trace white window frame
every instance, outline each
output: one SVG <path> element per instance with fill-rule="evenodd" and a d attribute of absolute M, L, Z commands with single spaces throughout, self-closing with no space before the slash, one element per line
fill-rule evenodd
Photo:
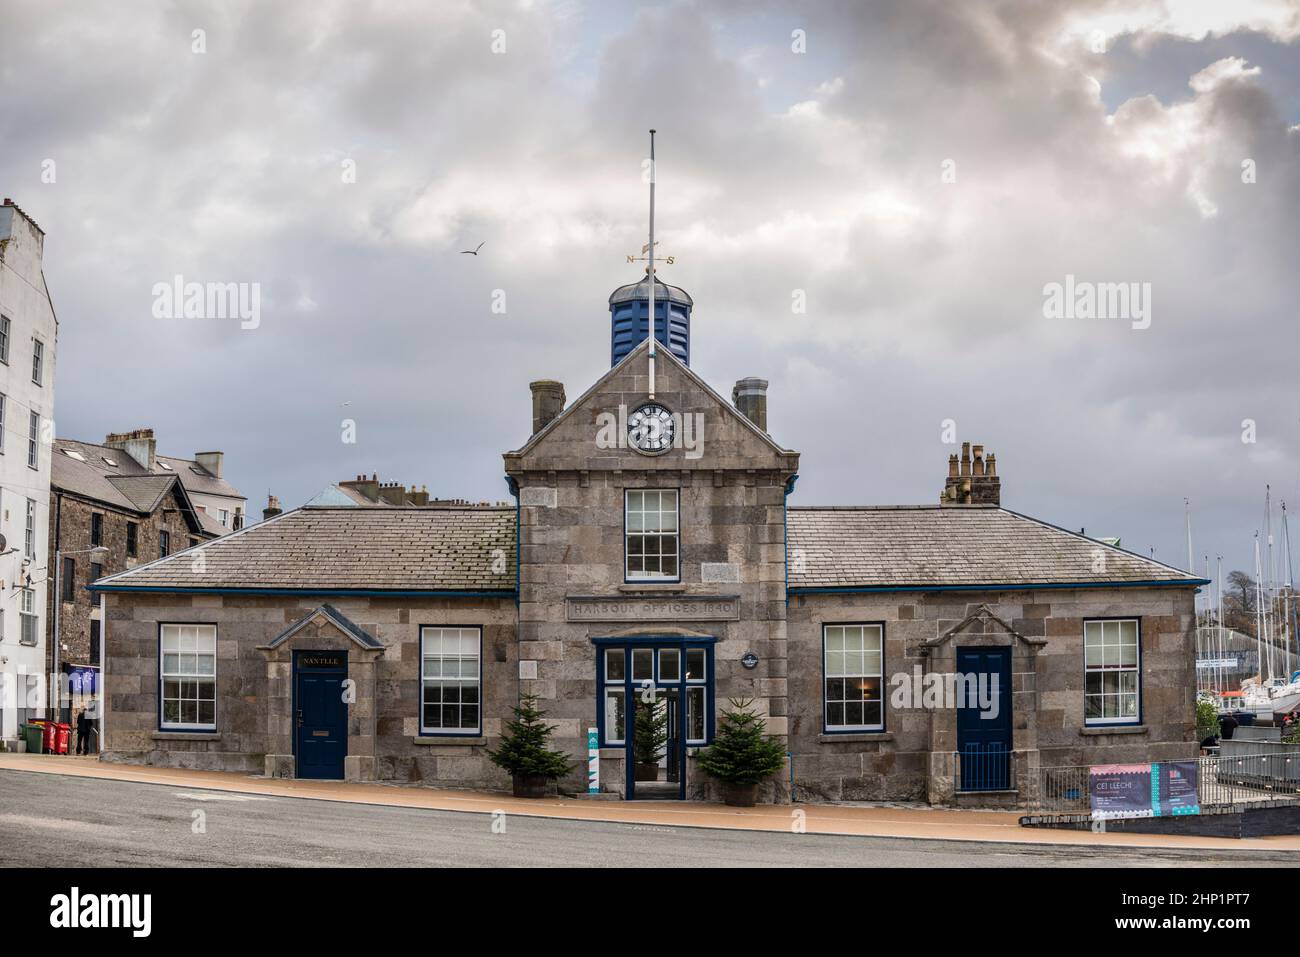
<path fill-rule="evenodd" d="M 482 626 L 423 625 L 420 629 L 420 655 L 419 726 L 421 736 L 457 736 L 474 737 L 481 736 L 483 725 Z M 477 720 L 473 727 L 450 727 L 425 725 L 426 692 L 435 682 L 443 692 L 453 682 L 459 691 L 471 685 L 477 692 Z M 449 655 L 444 643 L 435 656 L 428 653 L 428 643 L 436 632 L 442 643 L 454 633 L 459 642 L 455 655 Z M 469 638 L 474 648 L 472 675 L 466 675 L 463 667 L 467 659 L 464 641 Z M 457 664 L 456 675 L 447 674 L 447 663 L 454 660 Z M 461 701 L 456 703 L 461 712 L 462 721 L 465 702 Z M 430 669 L 429 664 L 435 660 L 439 663 L 436 669 Z M 436 670 L 438 674 L 430 675 L 430 670 Z"/>
<path fill-rule="evenodd" d="M 680 489 L 626 489 L 624 514 L 625 580 L 629 582 L 646 581 L 676 582 L 681 580 L 681 566 Z M 632 569 L 632 545 L 634 538 L 640 539 L 642 568 L 635 573 Z M 674 570 L 672 574 L 663 573 L 663 559 L 672 556 Z M 659 550 L 652 556 L 646 553 L 646 545 L 654 539 Z M 644 504 L 649 495 L 657 495 L 655 509 L 647 509 Z M 649 558 L 658 558 L 659 571 L 647 571 Z M 672 553 L 663 550 L 664 538 L 672 537 Z M 671 512 L 663 507 L 663 496 L 672 496 Z M 665 527 L 664 516 L 671 514 L 672 528 Z M 654 528 L 647 528 L 648 516 L 655 516 Z M 639 508 L 633 509 L 634 498 L 639 502 Z"/>
<path fill-rule="evenodd" d="M 0 392 L 0 454 L 3 454 L 4 450 L 5 423 L 7 408 L 7 396 Z"/>
<path fill-rule="evenodd" d="M 708 652 L 702 648 L 682 648 L 679 661 L 684 687 L 682 706 L 685 710 L 686 728 L 686 746 L 701 746 L 706 744 L 709 728 L 709 716 L 710 701 L 708 675 Z M 690 700 L 694 691 L 698 691 L 702 700 L 699 707 L 704 731 L 703 735 L 698 737 L 692 736 L 691 718 L 692 710 Z M 700 658 L 700 674 L 696 676 L 688 670 L 688 657 L 697 654 Z"/>
<path fill-rule="evenodd" d="M 822 686 L 823 728 L 827 733 L 855 733 L 883 731 L 885 726 L 884 625 L 878 622 L 823 623 L 822 646 L 823 681 Z M 878 698 L 850 698 L 847 682 L 865 680 L 877 678 Z M 832 705 L 838 704 L 845 709 L 863 701 L 863 722 L 849 722 L 843 712 L 839 723 L 832 723 L 831 716 Z M 879 722 L 865 721 L 866 703 L 879 700 Z M 846 681 L 844 690 L 834 699 L 830 698 L 831 682 Z M 849 632 L 861 637 L 861 648 L 848 649 Z M 875 636 L 874 651 L 869 638 Z M 876 660 L 874 670 L 871 664 L 873 654 Z"/>
<path fill-rule="evenodd" d="M 39 469 L 39 453 L 38 448 L 40 425 L 40 414 L 32 410 L 29 415 L 28 468 Z"/>
<path fill-rule="evenodd" d="M 9 365 L 9 359 L 11 336 L 11 321 L 9 317 L 0 315 L 0 363 Z"/>
<path fill-rule="evenodd" d="M 27 497 L 26 502 L 25 525 L 24 554 L 27 558 L 36 559 L 35 545 L 36 539 L 36 501 Z"/>
<path fill-rule="evenodd" d="M 39 386 L 43 386 L 43 373 L 44 345 L 43 340 L 33 337 L 33 360 L 32 379 L 33 383 Z"/>
<path fill-rule="evenodd" d="M 20 589 L 20 644 L 33 647 L 39 643 L 39 615 L 36 610 L 35 590 L 29 587 Z M 31 635 L 28 641 L 28 634 L 30 629 Z"/>
<path fill-rule="evenodd" d="M 604 656 L 604 670 L 603 695 L 605 746 L 626 746 L 626 732 L 628 720 L 628 706 L 626 690 L 626 669 L 630 667 L 628 649 L 622 646 L 615 648 L 604 648 L 601 652 Z M 615 736 L 617 713 L 611 711 L 611 698 L 623 698 L 623 735 Z M 609 664 L 612 656 L 617 656 L 622 659 L 624 672 L 623 677 L 611 678 Z"/>
<path fill-rule="evenodd" d="M 1140 617 L 1124 618 L 1085 619 L 1083 625 L 1083 668 L 1084 672 L 1083 709 L 1085 726 L 1140 725 L 1142 720 L 1142 631 Z M 1122 689 L 1124 675 L 1133 674 L 1133 686 L 1131 691 L 1119 690 L 1112 692 L 1105 691 L 1104 678 L 1102 692 L 1089 693 L 1088 676 L 1097 673 L 1119 675 L 1118 684 Z M 1133 706 L 1131 714 L 1124 714 L 1122 701 L 1118 702 L 1118 714 L 1105 716 L 1105 699 L 1111 697 L 1122 699 L 1131 696 Z M 1124 640 L 1124 625 L 1132 625 L 1133 664 L 1123 664 L 1122 649 L 1130 644 Z M 1089 717 L 1089 698 L 1102 697 L 1102 717 Z M 1090 648 L 1100 649 L 1100 662 L 1090 664 Z M 1113 626 L 1114 634 L 1109 634 L 1106 626 Z"/>
<path fill-rule="evenodd" d="M 161 623 L 159 633 L 159 726 L 161 730 L 212 731 L 217 730 L 217 685 L 218 679 L 217 628 L 215 624 L 193 623 Z M 195 702 L 194 721 L 185 721 L 183 711 L 178 720 L 167 720 L 167 701 Z M 199 704 L 208 701 L 212 704 L 212 722 L 199 721 Z M 179 682 L 178 694 L 172 697 L 167 694 L 168 680 Z M 206 696 L 199 686 L 210 682 L 211 694 Z M 205 670 L 205 658 L 211 661 L 210 670 Z M 187 683 L 196 686 L 187 689 Z"/>

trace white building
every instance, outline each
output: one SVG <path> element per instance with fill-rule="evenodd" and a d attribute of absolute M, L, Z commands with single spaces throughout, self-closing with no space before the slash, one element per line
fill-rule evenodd
<path fill-rule="evenodd" d="M 5 540 L 0 550 L 0 695 L 0 738 L 14 738 L 19 722 L 44 715 L 41 682 L 46 652 L 46 583 L 50 577 L 49 518 L 57 321 L 42 269 L 44 232 L 28 215 L 6 198 L 0 209 L 0 532 Z"/>

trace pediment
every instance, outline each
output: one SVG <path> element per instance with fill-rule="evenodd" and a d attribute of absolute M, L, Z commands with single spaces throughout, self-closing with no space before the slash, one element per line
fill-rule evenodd
<path fill-rule="evenodd" d="M 927 640 L 920 645 L 922 650 L 926 651 L 942 647 L 955 637 L 965 634 L 977 634 L 985 636 L 1003 634 L 1011 639 L 1012 644 L 1022 644 L 1036 650 L 1048 642 L 1045 638 L 1024 635 L 994 613 L 987 604 L 981 604 L 960 622 L 933 638 Z"/>
<path fill-rule="evenodd" d="M 626 446 L 626 416 L 649 400 L 648 341 L 641 344 L 521 448 L 504 456 L 507 475 L 517 475 L 526 471 L 705 470 L 774 470 L 792 473 L 798 468 L 798 454 L 781 446 L 739 412 L 697 374 L 661 346 L 656 353 L 655 401 L 683 420 L 679 443 L 662 455 L 646 456 Z"/>
<path fill-rule="evenodd" d="M 263 650 L 273 650 L 284 645 L 296 636 L 306 634 L 336 633 L 366 651 L 382 651 L 385 647 L 383 643 L 351 621 L 338 610 L 327 604 L 322 604 L 284 630 L 265 646 L 261 646 Z"/>

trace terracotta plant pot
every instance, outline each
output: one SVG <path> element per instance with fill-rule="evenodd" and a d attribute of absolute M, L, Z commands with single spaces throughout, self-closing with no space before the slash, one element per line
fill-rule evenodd
<path fill-rule="evenodd" d="M 546 796 L 548 779 L 545 775 L 529 774 L 512 776 L 514 796 L 522 798 L 542 798 Z"/>
<path fill-rule="evenodd" d="M 635 765 L 634 776 L 634 781 L 657 781 L 660 769 L 657 763 L 639 763 Z"/>
<path fill-rule="evenodd" d="M 754 807 L 757 800 L 758 783 L 745 783 L 723 782 L 723 794 L 724 802 L 727 806 L 742 807 Z"/>

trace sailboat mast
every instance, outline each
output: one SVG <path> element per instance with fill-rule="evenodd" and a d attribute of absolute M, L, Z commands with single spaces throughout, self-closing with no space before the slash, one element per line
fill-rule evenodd
<path fill-rule="evenodd" d="M 1257 597 L 1256 608 L 1256 632 L 1257 640 L 1258 678 L 1261 689 L 1264 685 L 1264 668 L 1262 618 L 1262 607 L 1263 603 L 1261 579 L 1263 574 L 1258 531 L 1254 541 L 1255 572 Z"/>

